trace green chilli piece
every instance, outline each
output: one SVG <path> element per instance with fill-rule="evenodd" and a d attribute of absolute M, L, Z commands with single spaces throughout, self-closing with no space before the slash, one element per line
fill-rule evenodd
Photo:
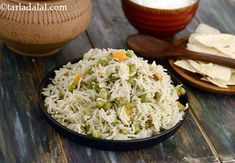
<path fill-rule="evenodd" d="M 126 57 L 127 56 L 131 58 L 136 55 L 134 53 L 132 50 L 128 50 L 126 53 Z"/>
<path fill-rule="evenodd" d="M 112 107 L 112 103 L 108 102 L 104 104 L 103 108 L 105 111 L 111 109 Z M 111 113 L 110 112 L 110 114 L 111 114 Z"/>
<path fill-rule="evenodd" d="M 100 136 L 100 131 L 98 130 L 93 130 L 92 132 L 92 136 L 96 138 L 99 138 Z"/>
<path fill-rule="evenodd" d="M 132 74 L 136 74 L 137 73 L 137 69 L 135 65 L 136 64 L 132 64 L 130 65 L 129 66 L 129 72 Z"/>

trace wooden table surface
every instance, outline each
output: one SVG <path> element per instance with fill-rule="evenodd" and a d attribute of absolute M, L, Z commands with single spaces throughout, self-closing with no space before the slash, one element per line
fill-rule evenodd
<path fill-rule="evenodd" d="M 23 57 L 15 54 L 11 51 L 0 41 L 0 162 L 12 163 L 17 162 L 85 162 L 111 162 L 115 163 L 136 162 L 196 162 L 224 162 L 229 163 L 235 162 L 235 96 L 226 96 L 213 94 L 198 90 L 188 85 L 186 85 L 190 93 L 191 103 L 191 110 L 185 122 L 175 135 L 160 144 L 154 146 L 147 149 L 137 151 L 119 152 L 105 151 L 93 149 L 77 144 L 61 136 L 50 127 L 40 111 L 37 93 L 37 89 L 42 78 L 48 71 L 56 65 L 67 60 L 81 56 L 92 47 L 103 48 L 126 48 L 125 40 L 128 35 L 136 33 L 136 31 L 127 21 L 121 8 L 120 0 L 93 0 L 94 12 L 93 20 L 88 30 L 78 38 L 66 46 L 60 54 L 45 58 L 33 58 Z M 189 26 L 175 37 L 178 38 L 193 32 L 199 23 L 206 23 L 215 27 L 224 32 L 235 34 L 235 0 L 202 0 L 197 15 Z"/>

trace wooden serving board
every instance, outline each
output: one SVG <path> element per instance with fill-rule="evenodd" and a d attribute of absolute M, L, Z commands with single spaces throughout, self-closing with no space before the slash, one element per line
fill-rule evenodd
<path fill-rule="evenodd" d="M 222 88 L 215 85 L 209 82 L 201 80 L 202 76 L 202 75 L 195 73 L 190 72 L 179 67 L 174 64 L 175 60 L 171 59 L 170 58 L 169 63 L 170 65 L 175 72 L 180 76 L 188 83 L 193 86 L 202 90 L 210 92 L 215 93 L 226 95 L 235 95 L 235 86 L 230 86 L 227 88 Z M 184 38 L 178 40 L 175 44 L 179 46 L 186 47 L 186 45 L 188 41 L 188 37 L 184 37 Z"/>

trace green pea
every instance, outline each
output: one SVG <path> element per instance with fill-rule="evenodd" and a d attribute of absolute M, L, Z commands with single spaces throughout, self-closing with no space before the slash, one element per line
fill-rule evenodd
<path fill-rule="evenodd" d="M 135 78 L 131 76 L 132 77 L 129 77 L 128 81 L 131 85 L 135 85 Z"/>
<path fill-rule="evenodd" d="M 99 138 L 100 136 L 100 131 L 98 130 L 93 130 L 92 132 L 92 136 L 96 138 Z"/>
<path fill-rule="evenodd" d="M 137 105 L 135 101 L 132 101 L 128 103 L 127 106 L 129 108 L 135 108 L 136 106 Z"/>
<path fill-rule="evenodd" d="M 141 130 L 139 125 L 137 124 L 134 125 L 135 133 L 137 133 L 141 131 Z"/>
<path fill-rule="evenodd" d="M 109 111 L 108 110 L 107 115 L 111 115 L 111 112 Z"/>
<path fill-rule="evenodd" d="M 108 102 L 109 103 L 105 103 L 103 107 L 104 110 L 108 110 L 112 108 L 112 103 Z"/>
<path fill-rule="evenodd" d="M 84 115 L 89 115 L 87 116 L 91 115 L 91 111 L 87 109 L 83 110 Z"/>
<path fill-rule="evenodd" d="M 99 98 L 96 100 L 96 105 L 98 108 L 102 108 L 107 102 L 106 100 Z"/>
<path fill-rule="evenodd" d="M 141 100 L 142 103 L 146 103 L 150 101 L 147 97 L 147 94 L 144 94 L 140 96 Z"/>
<path fill-rule="evenodd" d="M 92 83 L 92 87 L 95 91 L 99 92 L 101 89 L 99 85 L 99 83 L 93 82 Z"/>
<path fill-rule="evenodd" d="M 134 65 L 136 64 L 132 64 L 130 65 L 129 66 L 129 72 L 132 74 L 136 74 L 137 70 L 136 66 Z"/>
<path fill-rule="evenodd" d="M 132 123 L 136 121 L 135 120 L 132 116 L 130 119 L 130 120 Z"/>
<path fill-rule="evenodd" d="M 105 59 L 100 59 L 99 62 L 102 66 L 107 66 L 108 65 L 108 61 Z"/>
<path fill-rule="evenodd" d="M 76 87 L 76 86 L 72 84 L 68 86 L 69 93 L 70 91 L 72 93 Z"/>
<path fill-rule="evenodd" d="M 186 93 L 185 89 L 182 87 L 180 87 L 177 91 L 178 96 L 185 95 Z"/>
<path fill-rule="evenodd" d="M 99 94 L 101 98 L 106 99 L 108 98 L 108 93 L 105 89 L 101 89 L 100 93 Z"/>
<path fill-rule="evenodd" d="M 121 129 L 121 132 L 125 135 L 129 134 L 128 133 L 128 130 L 126 129 Z"/>
<path fill-rule="evenodd" d="M 117 101 L 118 108 L 119 107 L 123 106 L 127 103 L 126 102 L 123 98 L 119 98 Z"/>
<path fill-rule="evenodd" d="M 56 118 L 56 121 L 60 123 L 62 123 L 63 122 L 63 118 L 59 117 L 61 118 Z"/>
<path fill-rule="evenodd" d="M 121 121 L 118 119 L 117 119 L 113 122 L 111 123 L 114 125 L 121 124 Z"/>
<path fill-rule="evenodd" d="M 126 53 L 126 57 L 127 56 L 131 58 L 135 55 L 133 51 L 132 50 L 128 50 Z"/>

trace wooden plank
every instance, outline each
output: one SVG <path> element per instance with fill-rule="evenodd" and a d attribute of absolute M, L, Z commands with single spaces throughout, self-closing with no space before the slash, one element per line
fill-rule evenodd
<path fill-rule="evenodd" d="M 106 152 L 99 150 L 92 149 L 74 144 L 69 141 L 70 140 L 63 141 L 63 145 L 65 148 L 67 155 L 69 161 L 74 162 L 120 162 L 153 162 L 157 161 L 164 162 L 212 162 L 220 162 L 214 156 L 209 147 L 207 143 L 198 129 L 191 115 L 189 115 L 186 121 L 177 133 L 172 137 L 168 140 L 160 144 L 148 149 L 138 151 L 130 152 Z M 94 5 L 94 14 L 95 16 L 91 25 L 88 31 L 89 38 L 92 42 L 93 46 L 97 47 L 112 48 L 125 48 L 125 40 L 128 35 L 137 32 L 129 24 L 123 14 L 119 0 L 112 1 L 108 1 L 96 0 L 93 1 Z"/>
<path fill-rule="evenodd" d="M 219 160 L 213 156 L 207 144 L 204 140 L 202 135 L 199 132 L 196 125 L 190 115 L 186 120 L 182 127 L 177 133 L 168 140 L 158 145 L 143 150 L 135 151 L 119 152 L 105 151 L 93 149 L 75 144 L 68 140 L 63 141 L 63 145 L 65 149 L 69 162 L 98 162 L 96 163 L 103 162 L 153 162 L 157 161 L 162 162 L 203 162 L 207 163 L 212 162 L 219 162 Z"/>
<path fill-rule="evenodd" d="M 4 100 L 1 105 L 0 115 L 1 133 L 1 150 L 3 154 L 5 162 L 29 162 L 35 160 L 45 162 L 56 159 L 53 154 L 55 149 L 57 148 L 59 152 L 57 157 L 63 160 L 63 153 L 59 151 L 63 150 L 60 144 L 56 143 L 55 133 L 45 128 L 46 122 L 41 119 L 43 118 L 39 112 L 38 107 L 38 101 L 37 96 L 35 96 L 37 89 L 34 84 L 33 75 L 29 71 L 34 71 L 30 65 L 31 59 L 17 56 L 11 53 L 8 49 L 4 48 L 3 53 L 4 57 L 1 61 L 1 66 L 3 69 L 2 78 L 0 82 L 1 94 L 0 99 Z"/>
<path fill-rule="evenodd" d="M 91 47 L 88 39 L 85 33 L 82 36 L 75 40 L 70 44 L 68 44 L 60 54 L 51 57 L 34 59 L 16 55 L 0 43 L 1 50 L 0 53 L 0 162 L 34 162 L 32 161 L 41 162 L 68 162 L 62 143 L 60 136 L 50 127 L 39 110 L 39 107 L 37 94 L 39 83 L 42 78 L 48 70 L 54 67 L 54 65 L 69 59 L 80 56 Z"/>
<path fill-rule="evenodd" d="M 82 36 L 67 46 L 59 55 L 40 59 L 33 59 L 14 55 L 11 51 L 3 47 L 2 43 L 0 43 L 0 140 L 0 162 L 30 162 L 34 161 L 41 162 L 92 162 L 154 162 L 158 160 L 162 162 L 214 162 L 219 161 L 213 154 L 209 146 L 198 129 L 191 114 L 176 135 L 163 143 L 145 150 L 130 152 L 106 152 L 81 146 L 61 137 L 50 128 L 39 111 L 37 97 L 35 96 L 38 84 L 45 73 L 55 65 L 71 58 L 80 56 L 91 47 L 88 39 L 84 33 Z M 200 123 L 213 146 L 220 155 L 222 161 L 227 162 L 233 162 L 234 154 L 234 131 L 233 127 L 234 121 L 234 97 L 211 95 L 188 87 L 192 93 L 190 95 L 193 100 L 192 104 L 193 108 L 193 114 Z M 89 38 L 95 47 L 99 47 L 126 48 L 124 43 L 126 36 L 136 32 L 126 21 L 121 10 L 120 1 L 106 1 L 96 0 L 94 3 L 95 16 L 91 26 L 88 31 Z M 222 1 L 208 0 L 202 2 L 198 15 L 187 29 L 179 34 L 178 37 L 193 31 L 199 22 L 206 22 L 226 32 L 234 33 L 234 24 L 232 15 L 234 3 L 232 0 Z M 228 13 L 220 13 L 216 11 L 225 11 Z M 223 18 L 222 22 L 217 18 Z M 206 14 L 212 14 L 207 17 Z"/>
<path fill-rule="evenodd" d="M 137 32 L 132 26 L 130 26 L 125 17 L 120 4 L 120 0 L 116 0 L 111 2 L 107 1 L 104 2 L 100 0 L 95 0 L 93 1 L 94 11 L 94 17 L 90 27 L 88 30 L 88 34 L 91 41 L 94 47 L 101 48 L 126 48 L 125 44 L 124 43 L 127 36 L 128 35 L 133 34 Z"/>
<path fill-rule="evenodd" d="M 234 107 L 235 109 L 235 99 L 234 97 L 222 96 L 218 95 L 218 96 L 213 95 L 209 93 L 205 93 L 197 92 L 197 90 L 193 90 L 194 94 L 195 95 L 191 94 L 191 98 L 194 99 L 198 99 L 196 100 L 192 100 L 192 107 L 195 108 L 193 111 L 198 120 L 203 127 L 205 131 L 205 132 L 209 137 L 216 150 L 220 156 L 221 161 L 229 161 L 234 160 L 235 143 L 235 139 L 234 135 L 235 131 L 234 126 L 235 122 L 234 118 L 235 112 Z M 204 98 L 203 100 L 201 99 Z"/>
<path fill-rule="evenodd" d="M 206 23 L 213 26 L 218 29 L 226 33 L 228 33 L 235 34 L 234 23 L 234 15 L 235 1 L 233 0 L 223 0 L 225 1 L 217 0 L 208 0 L 204 1 L 202 0 L 200 6 L 200 8 L 197 15 L 197 19 L 201 22 Z"/>

